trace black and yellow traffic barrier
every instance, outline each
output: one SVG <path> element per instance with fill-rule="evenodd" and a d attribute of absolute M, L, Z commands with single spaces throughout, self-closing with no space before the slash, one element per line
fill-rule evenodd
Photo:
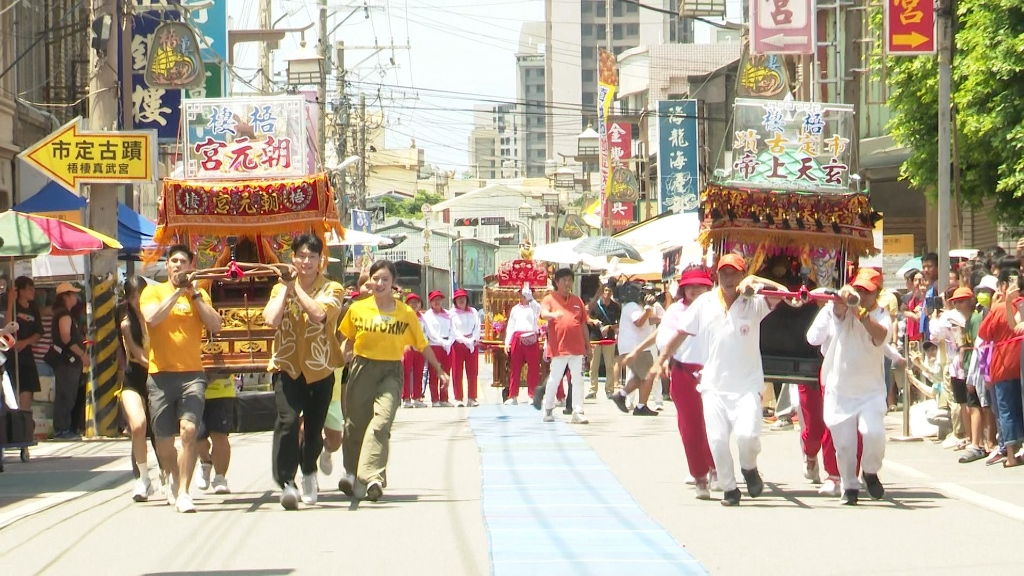
<path fill-rule="evenodd" d="M 92 287 L 92 306 L 95 335 L 92 350 L 93 362 L 87 395 L 88 400 L 86 409 L 87 437 L 115 437 L 118 433 L 117 419 L 118 413 L 118 393 L 120 389 L 122 375 L 119 366 L 118 351 L 119 343 L 115 309 L 117 304 L 116 277 L 112 275 L 105 278 L 94 277 Z"/>

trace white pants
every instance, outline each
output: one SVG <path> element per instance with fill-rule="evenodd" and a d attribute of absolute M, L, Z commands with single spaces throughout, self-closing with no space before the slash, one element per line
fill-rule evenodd
<path fill-rule="evenodd" d="M 571 377 L 573 412 L 582 414 L 585 393 L 582 374 L 583 358 L 582 354 L 572 356 L 556 356 L 551 359 L 549 377 L 545 388 L 544 403 L 545 411 L 553 409 L 555 405 L 557 390 L 566 368 L 568 366 Z"/>
<path fill-rule="evenodd" d="M 837 463 L 842 481 L 842 487 L 844 491 L 848 489 L 859 490 L 860 486 L 857 471 L 858 431 L 861 435 L 863 447 L 860 464 L 861 469 L 867 474 L 877 474 L 882 466 L 886 442 L 884 422 L 884 411 L 865 409 L 829 427 L 836 452 Z"/>
<path fill-rule="evenodd" d="M 757 468 L 757 457 L 761 450 L 760 436 L 762 423 L 762 409 L 760 395 L 756 392 L 740 395 L 723 395 L 712 392 L 702 392 L 702 398 L 705 422 L 709 445 L 722 489 L 728 491 L 736 489 L 736 478 L 733 459 L 730 448 L 730 435 L 736 434 L 741 469 L 750 470 Z"/>

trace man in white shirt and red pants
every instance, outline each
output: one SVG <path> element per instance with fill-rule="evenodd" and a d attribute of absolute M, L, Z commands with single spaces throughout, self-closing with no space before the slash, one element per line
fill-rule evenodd
<path fill-rule="evenodd" d="M 451 316 L 443 307 L 444 294 L 440 291 L 436 290 L 429 293 L 428 298 L 431 307 L 421 317 L 423 325 L 429 329 L 424 331 L 433 353 L 446 374 L 451 373 L 451 358 L 450 354 L 454 341 Z M 439 386 L 439 374 L 432 366 L 428 366 L 428 384 L 432 399 L 432 407 L 451 407 L 452 405 L 448 400 L 448 386 Z"/>
<path fill-rule="evenodd" d="M 783 285 L 755 276 L 745 277 L 747 266 L 743 258 L 735 254 L 724 254 L 717 263 L 718 288 L 701 295 L 686 311 L 679 325 L 680 337 L 695 336 L 702 339 L 701 345 L 708 355 L 697 390 L 701 393 L 708 439 L 719 481 L 725 493 L 721 502 L 725 506 L 739 505 L 741 495 L 736 483 L 733 459 L 730 448 L 730 436 L 735 433 L 741 467 L 749 497 L 757 497 L 763 492 L 764 484 L 757 469 L 757 457 L 761 449 L 760 437 L 762 422 L 761 393 L 765 384 L 760 352 L 760 323 L 782 299 L 758 295 L 749 296 L 741 295 L 749 288 L 756 290 L 765 287 L 777 290 L 787 290 Z"/>
<path fill-rule="evenodd" d="M 532 399 L 539 380 L 540 361 L 539 322 L 540 306 L 534 299 L 529 284 L 524 284 L 519 301 L 509 312 L 504 343 L 510 366 L 508 399 L 504 403 L 514 405 L 518 404 L 518 397 L 521 380 L 522 365 L 527 365 L 527 385 L 529 397 Z"/>
<path fill-rule="evenodd" d="M 876 368 L 884 363 L 885 345 L 891 337 L 892 326 L 888 312 L 877 304 L 877 298 L 882 286 L 882 274 L 874 269 L 860 269 L 853 282 L 841 294 L 857 293 L 861 304 L 853 309 L 842 302 L 834 302 L 831 309 L 833 337 L 828 345 L 822 370 L 822 378 L 824 386 L 824 419 L 831 432 L 836 451 L 843 492 L 842 504 L 857 505 L 860 485 L 857 475 L 858 431 L 862 439 L 863 451 L 860 463 L 863 471 L 864 483 L 872 499 L 878 500 L 884 496 L 884 488 L 878 477 L 884 456 L 886 438 L 884 424 L 887 390 L 883 373 Z"/>
<path fill-rule="evenodd" d="M 457 406 L 461 406 L 463 402 L 463 391 L 462 380 L 464 367 L 467 380 L 467 398 L 465 405 L 471 407 L 480 406 L 477 400 L 479 361 L 479 347 L 481 336 L 479 316 L 476 310 L 468 305 L 468 293 L 462 289 L 457 289 L 453 296 L 454 307 L 449 312 L 452 319 L 452 329 L 455 343 L 452 349 L 452 381 Z"/>

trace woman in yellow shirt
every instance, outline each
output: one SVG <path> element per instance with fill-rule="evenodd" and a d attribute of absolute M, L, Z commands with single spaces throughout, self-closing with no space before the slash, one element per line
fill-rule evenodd
<path fill-rule="evenodd" d="M 355 497 L 356 480 L 365 484 L 367 500 L 376 501 L 382 496 L 386 481 L 385 469 L 388 457 L 390 431 L 400 400 L 404 375 L 401 362 L 406 345 L 421 351 L 425 358 L 441 375 L 442 383 L 447 385 L 448 378 L 430 349 L 415 313 L 409 306 L 394 298 L 391 290 L 397 274 L 394 264 L 387 260 L 379 260 L 370 267 L 367 285 L 372 296 L 352 303 L 339 328 L 345 339 L 344 350 L 346 359 L 354 354 L 345 393 L 345 426 L 343 444 L 343 457 L 346 474 L 339 483 L 339 488 L 350 497 Z"/>

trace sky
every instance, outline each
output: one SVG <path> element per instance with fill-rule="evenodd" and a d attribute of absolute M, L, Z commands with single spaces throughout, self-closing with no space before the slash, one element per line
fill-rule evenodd
<path fill-rule="evenodd" d="M 468 138 L 472 125 L 472 105 L 498 100 L 514 100 L 516 91 L 515 57 L 521 26 L 526 21 L 543 21 L 544 0 L 367 0 L 371 10 L 367 19 L 360 3 L 350 0 L 328 0 L 330 30 L 356 9 L 331 37 L 331 41 L 344 41 L 347 46 L 411 46 L 411 49 L 388 49 L 376 54 L 371 50 L 346 49 L 346 56 L 352 101 L 357 103 L 360 90 L 366 93 L 368 108 L 384 108 L 387 124 L 386 141 L 389 148 L 409 147 L 412 137 L 425 152 L 425 162 L 458 174 L 468 169 Z M 300 28 L 311 22 L 318 23 L 318 10 L 316 2 L 293 0 L 273 0 L 272 20 L 284 17 L 277 27 Z M 257 28 L 259 0 L 231 0 L 229 11 L 233 28 Z M 236 49 L 236 70 L 242 77 L 253 78 L 259 66 L 257 44 L 240 44 Z M 299 48 L 298 33 L 284 42 L 275 54 L 275 71 L 285 70 L 287 54 Z M 307 47 L 315 46 L 316 27 L 306 33 Z"/>
<path fill-rule="evenodd" d="M 386 143 L 389 148 L 409 147 L 412 139 L 425 151 L 425 163 L 460 174 L 469 168 L 468 136 L 472 127 L 472 109 L 475 104 L 493 104 L 516 99 L 516 53 L 523 22 L 544 20 L 544 0 L 364 0 L 370 8 L 368 19 L 363 11 L 363 0 L 326 0 L 329 11 L 328 31 L 344 21 L 331 36 L 331 42 L 344 41 L 347 46 L 411 46 L 407 49 L 387 49 L 377 53 L 349 48 L 346 53 L 352 103 L 357 102 L 359 91 L 366 93 L 369 109 L 383 108 L 387 122 Z M 300 28 L 319 21 L 316 0 L 272 0 L 272 22 L 281 19 L 278 28 Z M 258 28 L 258 0 L 229 0 L 229 29 Z M 256 78 L 259 64 L 258 44 L 241 44 L 236 48 L 235 63 L 237 73 L 244 78 Z M 287 55 L 299 49 L 299 34 L 291 34 L 274 54 L 275 70 L 283 82 Z M 708 42 L 710 27 L 697 23 L 696 42 Z M 726 0 L 731 19 L 738 17 L 740 0 Z M 306 33 L 307 47 L 316 47 L 316 26 Z M 333 78 L 328 90 L 334 91 Z"/>

